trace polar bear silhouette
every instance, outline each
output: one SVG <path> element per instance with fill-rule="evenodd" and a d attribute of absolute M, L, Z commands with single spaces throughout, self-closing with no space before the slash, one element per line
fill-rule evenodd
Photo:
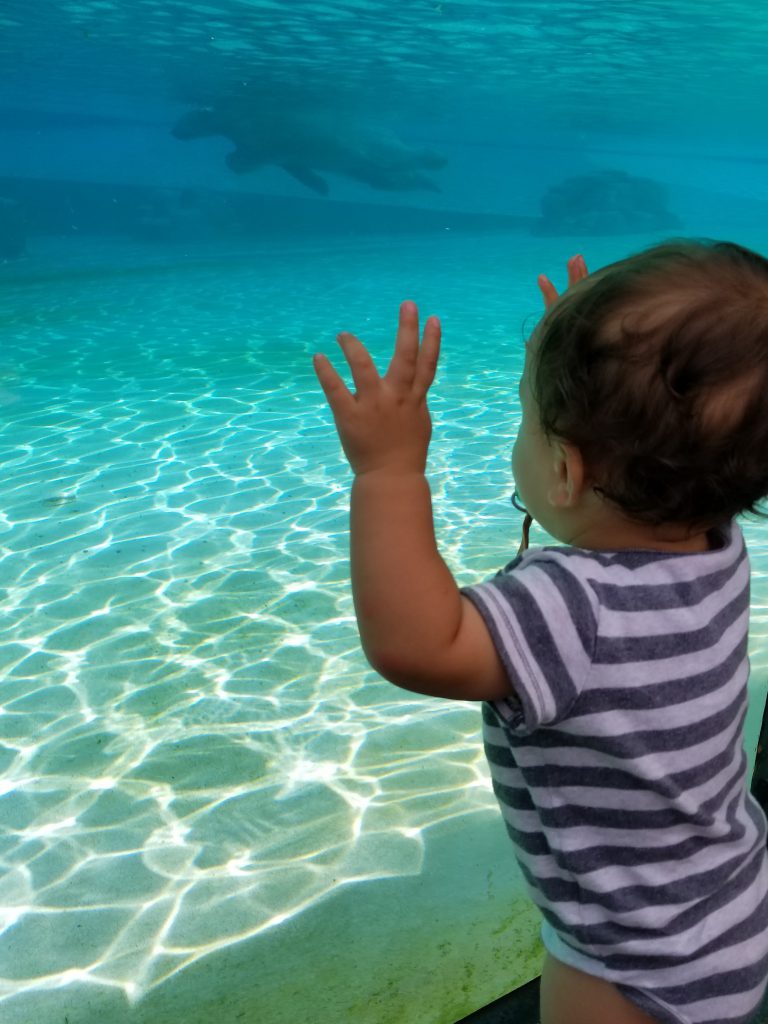
<path fill-rule="evenodd" d="M 439 185 L 425 172 L 443 167 L 446 159 L 432 150 L 408 145 L 388 131 L 355 122 L 342 124 L 339 117 L 330 112 L 291 110 L 261 102 L 244 102 L 216 104 L 191 110 L 180 118 L 172 130 L 174 137 L 184 140 L 212 136 L 222 136 L 231 140 L 236 148 L 226 156 L 227 165 L 235 174 L 243 174 L 267 165 L 278 166 L 306 187 L 321 195 L 327 195 L 330 187 L 320 172 L 331 173 L 361 182 L 381 191 L 440 191 Z"/>

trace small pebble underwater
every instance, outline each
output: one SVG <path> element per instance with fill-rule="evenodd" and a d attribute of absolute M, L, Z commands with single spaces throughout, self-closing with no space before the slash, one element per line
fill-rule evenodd
<path fill-rule="evenodd" d="M 702 14 L 697 4 L 547 4 L 427 2 L 394 12 L 379 0 L 337 3 L 216 0 L 211 4 L 116 0 L 28 5 L 12 0 L 0 12 L 0 55 L 10 70 L 0 100 L 0 532 L 0 1020 L 5 1024 L 290 1024 L 452 1024 L 539 974 L 539 915 L 528 899 L 488 780 L 477 707 L 397 690 L 368 667 L 358 645 L 347 557 L 349 472 L 311 362 L 343 328 L 360 335 L 384 370 L 403 298 L 442 318 L 444 345 L 430 404 L 434 428 L 428 468 L 440 551 L 462 586 L 491 576 L 517 552 L 523 516 L 509 503 L 525 338 L 541 314 L 538 273 L 565 287 L 565 259 L 580 251 L 594 269 L 669 236 L 723 237 L 768 253 L 766 111 L 768 24 L 759 10 L 737 0 Z M 751 702 L 744 743 L 754 759 L 768 690 L 768 520 L 743 523 L 752 561 Z M 754 785 L 764 794 L 768 775 L 761 751 Z M 534 524 L 531 544 L 548 542 Z"/>

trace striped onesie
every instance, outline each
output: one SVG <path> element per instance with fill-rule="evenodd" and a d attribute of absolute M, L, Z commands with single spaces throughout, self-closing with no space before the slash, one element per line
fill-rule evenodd
<path fill-rule="evenodd" d="M 544 918 L 542 936 L 549 953 L 568 965 L 613 982 L 627 997 L 664 1024 L 745 1024 L 758 1007 L 768 978 L 768 867 L 765 818 L 749 793 L 742 730 L 747 707 L 749 568 L 742 532 L 735 523 L 711 533 L 715 549 L 697 555 L 643 551 L 596 552 L 570 546 L 527 550 L 490 581 L 463 590 L 483 615 L 516 696 L 483 705 L 484 740 L 495 791 L 525 879 Z"/>

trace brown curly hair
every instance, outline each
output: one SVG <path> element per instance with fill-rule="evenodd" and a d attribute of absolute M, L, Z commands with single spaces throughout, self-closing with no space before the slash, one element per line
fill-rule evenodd
<path fill-rule="evenodd" d="M 653 524 L 677 523 L 700 527 L 722 524 L 741 512 L 764 515 L 757 503 L 768 494 L 768 261 L 755 252 L 728 242 L 672 240 L 612 264 L 576 284 L 552 305 L 536 329 L 538 338 L 532 370 L 532 385 L 545 435 L 568 441 L 580 450 L 595 490 L 633 519 Z"/>

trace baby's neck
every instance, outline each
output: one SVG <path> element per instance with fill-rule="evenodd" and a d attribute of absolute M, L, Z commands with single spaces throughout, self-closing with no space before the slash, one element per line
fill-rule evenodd
<path fill-rule="evenodd" d="M 598 529 L 585 531 L 579 539 L 571 539 L 568 543 L 593 550 L 650 550 L 685 554 L 705 552 L 717 547 L 717 537 L 714 531 L 701 528 L 692 533 L 686 526 L 671 525 L 653 526 L 647 524 L 630 522 L 621 519 L 608 523 L 603 521 Z"/>

